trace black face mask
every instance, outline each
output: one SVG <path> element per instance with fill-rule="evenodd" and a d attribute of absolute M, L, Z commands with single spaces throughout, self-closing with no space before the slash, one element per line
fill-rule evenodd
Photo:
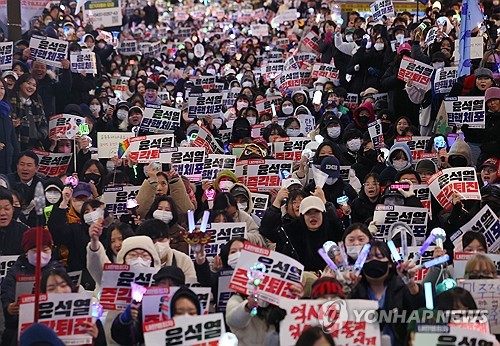
<path fill-rule="evenodd" d="M 386 123 L 382 123 L 382 130 L 384 134 L 387 134 L 390 129 L 391 125 L 392 124 Z"/>
<path fill-rule="evenodd" d="M 249 136 L 249 132 L 247 128 L 236 128 L 234 132 L 236 138 L 238 139 L 242 139 Z"/>
<path fill-rule="evenodd" d="M 467 159 L 462 156 L 457 155 L 447 159 L 450 166 L 455 167 L 466 167 L 467 165 Z"/>
<path fill-rule="evenodd" d="M 365 125 L 367 125 L 369 122 L 369 118 L 364 116 L 360 116 L 362 117 L 359 117 L 359 120 L 360 124 Z"/>
<path fill-rule="evenodd" d="M 388 271 L 389 262 L 384 262 L 377 260 L 373 260 L 365 263 L 363 267 L 363 273 L 367 276 L 371 278 L 379 278 L 386 274 Z"/>
<path fill-rule="evenodd" d="M 83 176 L 83 180 L 88 183 L 90 183 L 92 180 L 95 185 L 99 184 L 100 180 L 101 180 L 101 176 L 97 174 L 93 173 L 88 173 L 90 174 L 86 174 Z"/>
<path fill-rule="evenodd" d="M 13 216 L 13 220 L 17 220 L 20 216 L 22 212 L 22 207 L 14 207 Z"/>

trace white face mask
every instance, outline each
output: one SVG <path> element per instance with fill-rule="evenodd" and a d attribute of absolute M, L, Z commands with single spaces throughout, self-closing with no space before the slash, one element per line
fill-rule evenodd
<path fill-rule="evenodd" d="M 394 163 L 393 161 L 393 166 L 397 171 L 401 171 L 405 169 L 407 167 L 408 163 L 408 161 L 395 161 Z"/>
<path fill-rule="evenodd" d="M 127 264 L 131 266 L 135 266 L 150 267 L 151 265 L 151 260 L 145 260 L 141 257 L 136 257 L 138 258 L 131 258 L 127 260 Z"/>
<path fill-rule="evenodd" d="M 41 267 L 44 267 L 50 262 L 51 258 L 52 252 L 49 253 L 41 252 Z M 36 266 L 36 256 L 37 256 L 36 252 L 28 252 L 27 255 L 28 261 L 31 265 Z"/>
<path fill-rule="evenodd" d="M 242 83 L 242 86 L 245 87 L 251 87 L 249 88 L 253 87 L 253 83 L 249 81 L 246 81 Z"/>
<path fill-rule="evenodd" d="M 60 200 L 62 195 L 61 192 L 54 190 L 48 190 L 50 191 L 46 191 L 45 195 L 48 202 L 52 204 L 56 204 Z"/>
<path fill-rule="evenodd" d="M 403 34 L 399 34 L 395 36 L 396 40 L 400 43 L 404 40 L 405 35 Z"/>
<path fill-rule="evenodd" d="M 85 223 L 90 226 L 91 225 L 96 222 L 101 218 L 103 217 L 103 214 L 102 209 L 100 210 L 96 210 L 86 214 L 83 216 L 84 218 Z"/>
<path fill-rule="evenodd" d="M 161 259 L 165 258 L 168 253 L 170 250 L 169 242 L 157 242 L 156 244 L 155 242 L 155 247 Z"/>
<path fill-rule="evenodd" d="M 126 70 L 125 73 L 125 75 L 129 77 L 132 76 L 132 71 L 130 70 Z"/>
<path fill-rule="evenodd" d="M 250 125 L 255 125 L 257 120 L 255 117 L 247 117 L 248 122 L 249 120 Z"/>
<path fill-rule="evenodd" d="M 346 246 L 347 252 L 346 250 L 348 257 L 349 255 L 352 259 L 357 260 L 358 256 L 360 252 L 363 247 L 362 245 L 360 246 Z"/>
<path fill-rule="evenodd" d="M 246 203 L 237 203 L 238 207 L 239 210 L 242 211 L 246 211 L 246 210 L 248 207 L 248 202 L 244 202 Z"/>
<path fill-rule="evenodd" d="M 228 265 L 233 269 L 235 269 L 237 263 L 240 257 L 241 253 L 239 252 L 234 252 L 236 253 L 229 254 L 228 259 Z"/>
<path fill-rule="evenodd" d="M 353 36 L 352 34 L 348 34 L 347 36 L 346 34 L 346 41 L 349 42 L 353 42 Z"/>
<path fill-rule="evenodd" d="M 282 107 L 282 112 L 286 115 L 290 115 L 292 114 L 294 109 L 293 106 L 286 106 Z"/>
<path fill-rule="evenodd" d="M 248 107 L 248 103 L 246 102 L 237 102 L 236 107 L 238 111 L 244 109 L 244 108 Z"/>
<path fill-rule="evenodd" d="M 173 219 L 173 215 L 171 211 L 155 210 L 152 215 L 154 219 L 160 220 L 166 223 L 167 224 Z"/>
<path fill-rule="evenodd" d="M 375 50 L 378 51 L 382 51 L 384 48 L 384 43 L 375 43 L 374 46 Z"/>
<path fill-rule="evenodd" d="M 235 184 L 231 181 L 221 181 L 223 182 L 219 182 L 219 187 L 221 191 L 225 192 L 229 191 L 229 189 Z"/>
<path fill-rule="evenodd" d="M 445 66 L 445 62 L 436 62 L 432 63 L 433 67 L 437 70 L 437 69 L 444 68 Z"/>
<path fill-rule="evenodd" d="M 338 127 L 334 127 L 328 128 L 327 129 L 328 136 L 334 139 L 337 139 L 340 135 L 341 131 L 341 127 L 339 125 Z"/>
<path fill-rule="evenodd" d="M 206 72 L 210 75 L 214 76 L 216 72 L 214 69 L 208 69 Z"/>
<path fill-rule="evenodd" d="M 286 132 L 289 137 L 297 137 L 299 136 L 301 132 L 300 133 L 300 129 L 294 129 L 289 128 Z"/>
<path fill-rule="evenodd" d="M 190 52 L 188 54 L 188 59 L 192 60 L 194 57 L 194 53 Z"/>
<path fill-rule="evenodd" d="M 356 138 L 347 142 L 347 146 L 348 148 L 351 152 L 355 152 L 359 151 L 359 150 L 361 146 L 361 139 L 357 138 Z"/>
<path fill-rule="evenodd" d="M 222 127 L 223 120 L 219 118 L 216 118 L 212 120 L 212 124 L 216 129 L 220 129 L 221 125 Z"/>
<path fill-rule="evenodd" d="M 125 110 L 121 110 L 121 108 L 119 111 L 118 109 L 116 114 L 118 119 L 122 121 L 127 118 L 128 114 L 129 113 Z"/>
<path fill-rule="evenodd" d="M 89 107 L 92 112 L 99 112 L 101 110 L 101 106 L 99 105 L 90 105 Z"/>

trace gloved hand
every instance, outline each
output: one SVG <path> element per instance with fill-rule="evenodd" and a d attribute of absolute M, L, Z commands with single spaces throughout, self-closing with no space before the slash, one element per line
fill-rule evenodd
<path fill-rule="evenodd" d="M 403 198 L 407 198 L 411 197 L 415 195 L 414 193 L 413 184 L 410 180 L 404 179 L 398 182 L 401 183 L 409 184 L 410 186 L 409 190 L 407 191 L 404 189 L 399 188 L 398 191 L 405 197 Z"/>
<path fill-rule="evenodd" d="M 351 81 L 352 77 L 352 75 L 348 74 L 346 74 L 346 78 L 345 76 L 347 82 L 349 83 Z"/>
<path fill-rule="evenodd" d="M 360 69 L 360 66 L 361 65 L 357 64 L 354 66 L 354 69 L 357 73 Z"/>
<path fill-rule="evenodd" d="M 370 39 L 368 39 L 366 45 L 366 49 L 370 49 L 372 47 L 372 43 Z"/>
<path fill-rule="evenodd" d="M 372 235 L 376 235 L 378 231 L 377 227 L 376 226 L 376 221 L 371 221 L 368 227 L 368 229 Z"/>

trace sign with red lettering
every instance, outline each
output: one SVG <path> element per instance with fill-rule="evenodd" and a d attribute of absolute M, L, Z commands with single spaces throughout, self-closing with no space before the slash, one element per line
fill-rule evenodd
<path fill-rule="evenodd" d="M 429 178 L 428 183 L 431 192 L 444 209 L 449 210 L 452 208 L 452 197 L 454 192 L 460 193 L 465 200 L 481 200 L 481 195 L 479 191 L 479 185 L 477 179 L 476 172 L 473 167 L 460 167 L 458 168 L 450 168 L 439 171 L 431 177 Z"/>

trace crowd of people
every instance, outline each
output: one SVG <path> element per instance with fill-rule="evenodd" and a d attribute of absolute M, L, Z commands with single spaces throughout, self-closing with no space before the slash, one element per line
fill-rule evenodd
<path fill-rule="evenodd" d="M 155 287 L 180 287 L 170 299 L 169 318 L 204 314 L 197 295 L 186 285 L 196 282 L 213 292 L 210 312 L 223 311 L 227 330 L 236 336 L 240 345 L 279 345 L 280 324 L 287 311 L 251 295 L 234 293 L 221 311 L 217 305 L 220 273 L 238 268 L 238 260 L 246 243 L 268 248 L 300 262 L 304 267 L 301 285 L 294 286 L 289 295 L 296 299 L 364 299 L 378 302 L 379 310 L 411 311 L 426 308 L 423 282 L 432 282 L 435 310 L 478 309 L 470 293 L 460 287 L 437 289 L 446 277 L 452 277 L 454 252 L 475 252 L 466 267 L 464 279 L 496 279 L 497 267 L 488 255 L 497 240 L 483 229 L 464 227 L 488 206 L 493 212 L 497 226 L 500 213 L 500 47 L 500 6 L 494 2 L 481 2 L 485 21 L 471 30 L 473 38 L 483 39 L 483 57 L 470 59 L 470 74 L 457 76 L 446 92 L 433 81 L 439 70 L 459 66 L 460 26 L 465 23 L 461 2 L 437 1 L 421 6 L 423 13 L 405 12 L 374 18 L 370 12 L 340 12 L 339 6 L 327 1 L 270 0 L 263 3 L 173 3 L 123 3 L 121 26 L 97 28 L 81 10 L 75 14 L 78 3 L 65 0 L 44 10 L 14 44 L 12 69 L 2 71 L 0 87 L 0 256 L 20 255 L 1 282 L 3 345 L 60 344 L 55 333 L 44 330 L 43 324 L 31 326 L 18 340 L 19 312 L 16 277 L 36 273 L 36 232 L 42 233 L 41 263 L 42 271 L 41 293 L 99 292 L 105 264 L 114 263 L 156 268 Z M 205 130 L 225 155 L 235 155 L 238 163 L 276 159 L 274 143 L 309 139 L 288 171 L 280 171 L 279 184 L 267 189 L 255 189 L 235 168 L 219 170 L 215 179 L 194 179 L 171 163 L 154 160 L 142 164 L 128 155 L 99 158 L 101 133 L 122 133 L 132 137 L 158 134 L 141 125 L 146 109 L 167 106 L 182 111 L 178 124 L 163 133 L 174 138 L 173 147 L 194 147 L 197 133 Z M 115 344 L 126 345 L 145 344 L 141 303 L 133 300 L 123 312 L 109 311 L 106 318 L 83 326 L 95 345 Z M 246 235 L 229 240 L 210 263 L 203 246 L 192 249 L 185 236 L 190 229 L 188 212 L 200 221 L 208 209 L 211 223 L 245 223 Z M 414 281 L 415 263 L 395 261 L 386 242 L 392 239 L 397 246 L 420 246 L 436 227 L 447 232 L 443 245 L 434 247 L 432 258 L 450 255 L 447 262 L 431 268 L 422 281 Z M 381 237 L 374 215 L 379 206 L 425 208 L 429 216 L 420 239 L 404 221 L 399 231 Z M 444 173 L 462 169 L 473 169 L 477 185 L 476 198 L 456 188 L 447 195 L 448 205 L 431 190 L 428 204 L 423 204 L 416 191 Z M 474 96 L 484 100 L 483 126 L 447 123 L 446 97 Z M 35 34 L 68 42 L 68 54 L 55 69 L 34 54 L 29 41 Z M 372 245 L 361 271 L 339 276 L 318 252 L 330 240 L 343 249 L 330 258 L 340 267 L 344 251 L 348 265 L 354 265 L 366 243 Z M 61 114 L 84 118 L 88 131 L 70 139 L 50 135 L 50 117 Z M 109 210 L 102 198 L 108 188 L 138 186 L 135 205 L 119 215 Z M 380 324 L 382 339 L 388 345 L 411 345 L 416 329 L 404 323 Z M 226 93 L 221 111 L 194 117 L 189 94 Z M 400 67 L 409 58 L 434 69 L 427 88 L 401 77 Z M 334 66 L 334 75 L 302 78 L 291 87 L 278 78 L 288 70 L 312 71 L 317 63 Z M 316 326 L 304 331 L 295 345 L 335 345 L 336 339 Z M 84 48 L 95 54 L 95 73 L 74 72 L 69 55 Z M 64 172 L 46 175 L 39 172 L 44 155 L 72 154 Z M 126 41 L 161 43 L 161 50 L 154 55 L 121 53 L 120 44 Z M 255 192 L 268 198 L 267 208 L 257 214 L 252 196 Z M 35 202 L 39 182 L 44 187 L 45 207 L 41 216 Z M 426 140 L 421 156 L 407 143 L 417 137 Z M 195 81 L 215 76 L 215 84 L 206 89 Z M 80 287 L 76 287 L 67 273 L 81 271 Z M 256 23 L 267 28 L 267 34 L 252 35 Z M 297 19 L 278 20 L 290 10 L 296 9 Z M 313 61 L 295 59 L 303 53 L 315 55 Z M 275 64 L 282 67 L 270 75 L 265 67 Z M 369 130 L 375 123 L 382 128 L 377 137 Z M 273 107 L 259 108 L 266 99 L 273 101 Z M 117 88 L 116 79 L 128 81 L 124 88 Z M 317 37 L 316 45 L 307 44 L 306 37 Z M 460 229 L 460 239 L 450 239 Z M 179 20 L 180 11 L 188 16 Z M 255 17 L 242 16 L 250 11 Z"/>

